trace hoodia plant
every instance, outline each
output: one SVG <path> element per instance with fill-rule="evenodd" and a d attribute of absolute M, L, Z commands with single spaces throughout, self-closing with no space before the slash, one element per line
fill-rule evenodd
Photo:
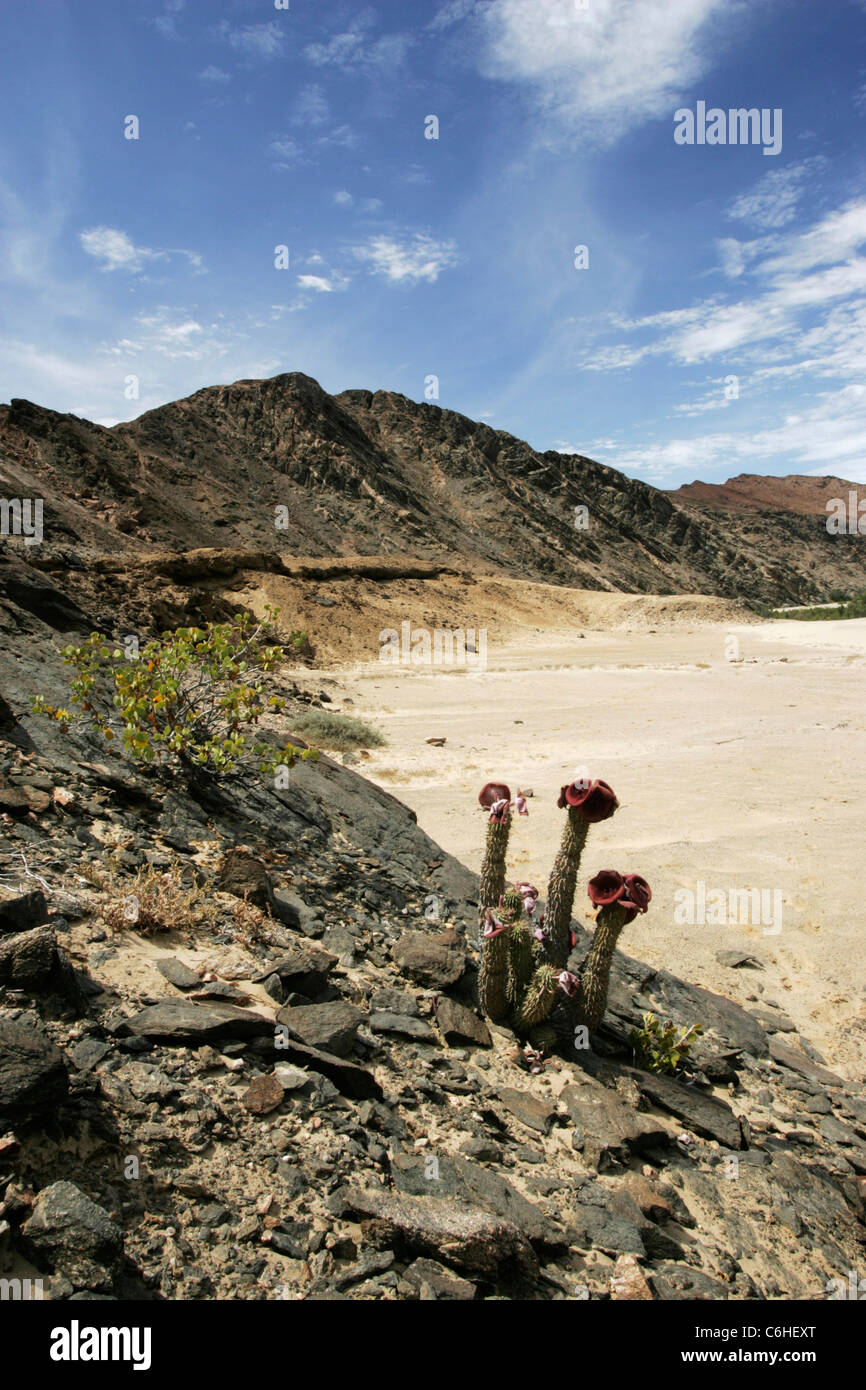
<path fill-rule="evenodd" d="M 648 884 L 640 875 L 604 870 L 589 882 L 589 898 L 598 909 L 592 943 L 578 975 L 566 969 L 575 942 L 571 919 L 581 859 L 591 825 L 612 817 L 619 803 L 611 787 L 606 782 L 582 777 L 561 789 L 558 804 L 567 814 L 560 847 L 549 880 L 546 912 L 538 913 L 538 889 L 523 881 L 506 888 L 506 859 L 513 814 L 527 815 L 526 800 L 519 794 L 514 802 L 507 784 L 487 783 L 479 795 L 480 805 L 490 814 L 480 883 L 481 947 L 479 990 L 483 1010 L 493 1022 L 506 1023 L 522 1034 L 537 1030 L 563 995 L 570 1001 L 570 1020 L 596 1030 L 605 1011 L 612 958 L 623 927 L 648 906 L 652 894 Z"/>

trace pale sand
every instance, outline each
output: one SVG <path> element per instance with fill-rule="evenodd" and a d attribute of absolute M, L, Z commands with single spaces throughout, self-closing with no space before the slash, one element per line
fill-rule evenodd
<path fill-rule="evenodd" d="M 650 912 L 627 929 L 621 944 L 628 953 L 752 1006 L 775 999 L 833 1066 L 852 1076 L 866 1076 L 864 827 L 866 746 L 866 620 L 826 623 L 783 621 L 759 625 L 697 624 L 691 613 L 683 626 L 604 631 L 518 630 L 489 646 L 486 672 L 388 667 L 373 662 L 342 669 L 328 687 L 346 711 L 368 718 L 385 732 L 389 744 L 365 758 L 360 770 L 412 806 L 423 829 L 474 870 L 479 866 L 486 823 L 476 793 L 488 778 L 533 790 L 529 818 L 516 821 L 510 865 L 513 877 L 533 880 L 544 893 L 563 818 L 555 803 L 559 787 L 580 766 L 612 783 L 622 804 L 615 817 L 591 831 L 578 891 L 577 911 L 587 909 L 586 880 L 601 867 L 642 872 L 654 887 Z M 766 934 L 761 925 L 679 925 L 674 921 L 675 889 L 694 889 L 701 879 L 709 890 L 754 887 L 782 892 L 782 925 L 779 934 Z M 714 958 L 721 947 L 751 950 L 767 964 L 764 971 L 723 967 Z M 447 737 L 443 749 L 425 744 L 433 736 Z"/>

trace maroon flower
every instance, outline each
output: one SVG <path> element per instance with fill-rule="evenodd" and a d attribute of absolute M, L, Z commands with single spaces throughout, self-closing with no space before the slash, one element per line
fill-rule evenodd
<path fill-rule="evenodd" d="M 652 896 L 651 888 L 643 877 L 634 873 L 622 875 L 616 871 L 606 870 L 598 873 L 588 884 L 588 893 L 592 902 L 598 907 L 602 907 L 617 903 L 628 910 L 627 921 L 632 921 L 637 914 L 646 912 Z"/>
<path fill-rule="evenodd" d="M 605 782 L 598 779 L 590 781 L 584 777 L 562 788 L 557 804 L 560 808 L 573 807 L 578 811 L 579 818 L 589 823 L 597 823 L 606 819 L 613 815 L 619 804 L 617 797 L 610 786 Z"/>
<path fill-rule="evenodd" d="M 524 908 L 528 915 L 532 915 L 537 905 L 538 897 L 538 890 L 532 885 L 527 882 L 516 882 L 515 887 L 516 891 L 521 895 Z"/>
<path fill-rule="evenodd" d="M 510 802 L 511 796 L 509 786 L 489 781 L 482 789 L 478 798 L 480 805 L 486 809 L 490 809 L 497 803 L 503 800 Z"/>
<path fill-rule="evenodd" d="M 561 972 L 558 978 L 558 984 L 568 997 L 574 997 L 578 990 L 580 984 L 580 980 L 578 976 L 566 970 Z"/>
<path fill-rule="evenodd" d="M 507 930 L 513 924 L 501 922 L 495 915 L 490 908 L 485 910 L 483 936 L 485 940 L 492 939 Z"/>

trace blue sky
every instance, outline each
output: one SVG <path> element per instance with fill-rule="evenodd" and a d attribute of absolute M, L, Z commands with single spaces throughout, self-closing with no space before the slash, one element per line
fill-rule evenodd
<path fill-rule="evenodd" d="M 858 0 L 546 0 L 381 0 L 374 5 L 298 0 L 279 10 L 272 0 L 36 0 L 6 13 L 0 82 L 0 400 L 18 396 L 109 424 L 211 384 L 298 370 L 317 378 L 327 390 L 389 388 L 423 400 L 427 378 L 438 377 L 438 402 L 548 448 L 578 450 L 662 487 L 753 473 L 830 473 L 866 481 L 866 2 Z M 770 155 L 761 143 L 677 144 L 675 112 L 706 108 L 781 111 L 781 150 Z M 289 269 L 275 267 L 275 247 L 289 246 Z M 124 138 L 128 115 L 139 118 L 138 140 Z M 438 139 L 424 138 L 430 115 L 439 119 Z M 588 266 L 576 268 L 575 247 L 588 248 Z"/>

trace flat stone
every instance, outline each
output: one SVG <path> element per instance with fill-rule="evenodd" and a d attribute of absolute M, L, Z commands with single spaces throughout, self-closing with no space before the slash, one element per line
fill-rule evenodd
<path fill-rule="evenodd" d="M 392 955 L 402 972 L 424 987 L 444 989 L 455 983 L 464 972 L 466 963 L 465 951 L 455 932 L 445 931 L 436 934 L 429 932 L 406 932 L 392 948 Z"/>
<path fill-rule="evenodd" d="M 627 1163 L 632 1155 L 654 1147 L 667 1145 L 671 1137 L 658 1121 L 636 1110 L 613 1091 L 585 1076 L 578 1083 L 565 1087 L 559 1097 L 566 1105 L 583 1148 L 584 1160 L 599 1170 L 611 1162 Z"/>
<path fill-rule="evenodd" d="M 636 1068 L 626 1067 L 621 1069 L 634 1079 L 643 1094 L 655 1104 L 672 1114 L 696 1134 L 716 1140 L 726 1148 L 737 1149 L 745 1147 L 739 1121 L 728 1105 L 716 1098 L 667 1076 L 646 1072 Z"/>
<path fill-rule="evenodd" d="M 298 1039 L 306 1045 L 340 1057 L 346 1057 L 352 1049 L 356 1039 L 357 1029 L 364 1017 L 362 1011 L 350 1004 L 340 1001 L 328 1003 L 282 1008 L 277 1012 L 277 1021 L 288 1029 L 290 1035 Z"/>
<path fill-rule="evenodd" d="M 663 1301 L 726 1301 L 730 1297 L 731 1287 L 693 1267 L 688 1265 L 671 1262 L 654 1268 L 649 1277 L 656 1298 Z"/>
<path fill-rule="evenodd" d="M 797 1072 L 807 1078 L 825 1085 L 843 1087 L 845 1083 L 842 1078 L 808 1058 L 804 1053 L 775 1037 L 771 1037 L 769 1045 L 771 1058 L 781 1065 Z"/>
<path fill-rule="evenodd" d="M 450 1301 L 472 1301 L 476 1293 L 476 1286 L 468 1280 L 462 1278 L 436 1261 L 420 1257 L 414 1260 L 403 1273 L 403 1280 L 420 1294 L 425 1284 L 437 1300 Z"/>
<path fill-rule="evenodd" d="M 291 1092 L 301 1089 L 313 1079 L 310 1073 L 299 1067 L 286 1063 L 275 1065 L 273 1074 L 279 1083 L 283 1091 Z"/>
<path fill-rule="evenodd" d="M 272 975 L 277 975 L 284 986 L 290 991 L 312 997 L 321 992 L 327 982 L 328 977 L 336 965 L 338 958 L 320 947 L 305 944 L 298 946 L 277 960 L 269 962 L 266 970 L 254 977 L 254 982 L 261 983 Z"/>
<path fill-rule="evenodd" d="M 0 1121 L 10 1121 L 18 1117 L 51 1113 L 65 1099 L 68 1092 L 68 1074 L 63 1056 L 36 1017 L 26 1015 L 17 1019 L 4 1018 L 0 1014 Z"/>
<path fill-rule="evenodd" d="M 218 1002 L 210 1004 L 198 1003 L 182 999 L 170 999 L 147 1007 L 130 1017 L 114 1025 L 112 1032 L 120 1038 L 140 1038 L 165 1045 L 198 1047 L 216 1041 L 274 1035 L 274 1023 L 251 1011 Z"/>
<path fill-rule="evenodd" d="M 156 968 L 166 980 L 177 988 L 183 990 L 188 990 L 201 986 L 201 977 L 176 957 L 166 957 L 157 960 L 155 964 Z"/>
<path fill-rule="evenodd" d="M 268 1114 L 277 1108 L 282 1103 L 284 1096 L 284 1088 L 280 1079 L 273 1074 L 265 1074 L 254 1078 L 243 1098 L 242 1103 L 247 1110 L 254 1114 L 261 1115 Z"/>
<path fill-rule="evenodd" d="M 47 903 L 43 892 L 39 889 L 18 892 L 5 887 L 0 887 L 0 936 L 27 931 L 48 921 Z"/>
<path fill-rule="evenodd" d="M 716 960 L 721 964 L 730 968 L 747 968 L 764 969 L 764 964 L 759 958 L 741 950 L 734 950 L 726 949 L 715 952 Z"/>
<path fill-rule="evenodd" d="M 273 894 L 273 908 L 274 914 L 284 925 L 294 930 L 302 930 L 320 916 L 318 910 L 308 905 L 295 893 L 285 889 L 274 889 Z"/>
<path fill-rule="evenodd" d="M 543 1134 L 550 1132 L 557 1110 L 554 1105 L 525 1091 L 509 1088 L 500 1088 L 497 1093 L 501 1102 L 524 1125 Z"/>
<path fill-rule="evenodd" d="M 436 1020 L 446 1042 L 452 1044 L 472 1043 L 478 1046 L 487 1047 L 492 1046 L 492 1038 L 486 1023 L 468 1007 L 445 996 L 441 996 L 436 1003 Z"/>
<path fill-rule="evenodd" d="M 370 1006 L 372 1010 L 392 1013 L 407 1017 L 417 1017 L 419 1013 L 419 1007 L 415 997 L 404 991 L 393 988 L 384 988 L 373 991 L 370 1000 Z"/>
<path fill-rule="evenodd" d="M 531 1246 L 519 1230 L 508 1221 L 476 1208 L 436 1197 L 418 1197 L 376 1189 L 348 1188 L 341 1195 L 346 1207 L 371 1223 L 376 1233 L 408 1250 L 441 1259 L 444 1263 L 469 1272 L 503 1279 L 511 1275 L 532 1276 L 537 1268 L 537 1260 Z"/>
<path fill-rule="evenodd" d="M 397 1154 L 392 1161 L 392 1180 L 397 1190 L 416 1196 L 452 1197 L 468 1205 L 480 1208 L 507 1221 L 521 1232 L 527 1240 L 554 1245 L 564 1241 L 564 1232 L 557 1224 L 525 1197 L 504 1177 L 459 1155 L 445 1154 L 426 1154 L 420 1158 Z M 435 1167 L 429 1162 L 430 1158 L 435 1159 Z"/>
<path fill-rule="evenodd" d="M 797 1033 L 797 1025 L 784 1013 L 770 1008 L 754 1007 L 748 1011 L 756 1019 L 766 1032 L 771 1034 L 780 1032 Z"/>
<path fill-rule="evenodd" d="M 368 1019 L 369 1028 L 375 1032 L 392 1033 L 439 1046 L 439 1038 L 429 1024 L 419 1018 L 414 1018 L 383 1011 L 371 1013 Z"/>
<path fill-rule="evenodd" d="M 383 1095 L 381 1087 L 371 1072 L 362 1066 L 350 1061 L 288 1039 L 282 1036 L 276 1049 L 276 1054 L 282 1059 L 305 1066 L 330 1080 L 342 1095 L 359 1101 L 372 1100 L 381 1101 Z"/>

